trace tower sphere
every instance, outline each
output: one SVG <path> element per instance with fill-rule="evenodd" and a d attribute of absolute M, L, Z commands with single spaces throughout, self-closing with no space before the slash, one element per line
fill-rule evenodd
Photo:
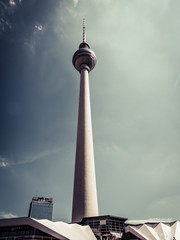
<path fill-rule="evenodd" d="M 79 49 L 74 53 L 72 61 L 75 68 L 80 72 L 82 68 L 82 65 L 87 65 L 90 72 L 95 66 L 97 61 L 95 53 L 91 50 L 90 49 L 89 45 L 85 42 L 83 42 L 79 45 Z"/>

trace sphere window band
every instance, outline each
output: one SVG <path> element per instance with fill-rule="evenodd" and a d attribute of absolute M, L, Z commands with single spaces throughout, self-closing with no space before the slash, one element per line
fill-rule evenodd
<path fill-rule="evenodd" d="M 84 64 L 88 66 L 89 67 L 89 71 L 91 71 L 95 66 L 97 61 L 96 56 L 92 50 L 84 48 L 80 48 L 82 49 L 78 49 L 75 53 L 73 57 L 73 61 L 72 61 L 75 68 L 79 71 L 81 71 L 82 67 L 80 67 Z"/>

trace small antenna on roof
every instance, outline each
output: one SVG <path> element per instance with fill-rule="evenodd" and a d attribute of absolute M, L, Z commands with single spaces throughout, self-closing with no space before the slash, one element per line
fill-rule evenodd
<path fill-rule="evenodd" d="M 83 42 L 86 42 L 86 34 L 85 29 L 86 31 L 85 26 L 85 18 L 83 18 Z"/>

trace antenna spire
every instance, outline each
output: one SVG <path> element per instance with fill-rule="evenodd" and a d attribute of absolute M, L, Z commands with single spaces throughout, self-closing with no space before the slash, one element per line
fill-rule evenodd
<path fill-rule="evenodd" d="M 86 41 L 86 29 L 85 22 L 85 18 L 83 18 L 83 40 L 81 44 L 80 42 L 79 48 L 85 48 L 90 49 L 90 47 L 88 43 Z"/>
<path fill-rule="evenodd" d="M 85 22 L 85 18 L 83 18 L 83 42 L 86 42 L 86 32 L 85 29 L 86 31 L 85 27 L 86 29 Z"/>

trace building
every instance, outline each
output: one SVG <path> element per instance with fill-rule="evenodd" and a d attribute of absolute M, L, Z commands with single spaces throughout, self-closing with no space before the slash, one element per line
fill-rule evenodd
<path fill-rule="evenodd" d="M 52 222 L 52 213 L 53 203 L 52 199 L 34 197 L 31 203 L 29 213 L 29 217 L 23 218 L 1 219 L 0 222 L 0 240 L 21 240 L 19 239 L 50 240 L 108 240 L 180 240 L 180 221 L 174 221 L 169 222 L 159 221 L 143 221 L 137 222 L 127 221 L 127 218 L 117 217 L 109 215 L 99 216 L 98 210 L 94 160 L 93 141 L 92 132 L 91 115 L 89 91 L 89 72 L 95 67 L 96 61 L 96 56 L 86 41 L 85 34 L 85 23 L 83 23 L 83 42 L 79 45 L 79 49 L 75 53 L 73 57 L 73 65 L 80 73 L 80 85 L 79 108 L 77 136 L 76 157 L 74 183 L 72 218 L 73 223 L 69 224 L 62 222 Z"/>
<path fill-rule="evenodd" d="M 98 205 L 97 198 L 96 181 L 94 161 L 93 137 L 92 134 L 91 111 L 90 103 L 89 82 L 89 72 L 95 67 L 96 63 L 96 57 L 94 53 L 90 48 L 89 44 L 86 42 L 85 29 L 85 23 L 83 20 L 83 42 L 79 45 L 79 49 L 75 53 L 73 57 L 73 64 L 76 70 L 78 70 L 80 74 L 80 85 L 79 102 L 78 125 L 77 132 L 76 155 L 75 165 L 74 182 L 73 200 L 72 215 L 72 222 L 80 222 L 85 217 L 98 216 Z"/>
<path fill-rule="evenodd" d="M 146 220 L 130 221 L 126 221 L 125 225 L 125 232 L 126 240 L 179 240 L 180 238 L 180 221 L 155 220 L 151 219 L 153 220 Z"/>
<path fill-rule="evenodd" d="M 54 222 L 47 220 L 38 220 L 26 217 L 22 218 L 0 219 L 0 239 L 3 240 L 32 240 L 30 239 L 39 240 L 85 240 L 83 239 L 90 240 L 96 240 L 95 236 L 94 235 L 89 226 L 83 226 L 76 224 L 69 224 L 62 222 Z"/>
<path fill-rule="evenodd" d="M 31 202 L 30 205 L 28 217 L 31 217 L 37 219 L 47 219 L 52 221 L 53 207 L 53 200 L 52 198 L 36 197 L 38 196 L 34 197 L 33 197 Z"/>
<path fill-rule="evenodd" d="M 104 215 L 106 216 L 101 216 L 85 218 L 82 220 L 81 225 L 85 226 L 86 225 L 90 226 L 93 232 L 98 240 L 106 240 L 110 239 L 111 240 L 122 239 L 124 236 L 124 232 L 125 220 L 126 222 L 127 218 L 118 217 L 109 215 Z"/>
<path fill-rule="evenodd" d="M 0 240 L 23 240 L 27 239 L 28 240 L 32 239 L 37 240 L 97 240 L 95 239 L 102 240 L 121 240 L 119 239 L 126 240 L 180 240 L 180 221 L 165 222 L 157 221 L 143 221 L 133 222 L 125 221 L 125 231 L 122 232 L 124 225 L 124 219 L 107 215 L 108 216 L 94 217 L 87 219 L 85 217 L 82 221 L 83 226 L 79 224 L 70 224 L 62 222 L 54 222 L 47 220 L 40 220 L 34 219 L 27 217 L 22 218 L 0 219 Z"/>

